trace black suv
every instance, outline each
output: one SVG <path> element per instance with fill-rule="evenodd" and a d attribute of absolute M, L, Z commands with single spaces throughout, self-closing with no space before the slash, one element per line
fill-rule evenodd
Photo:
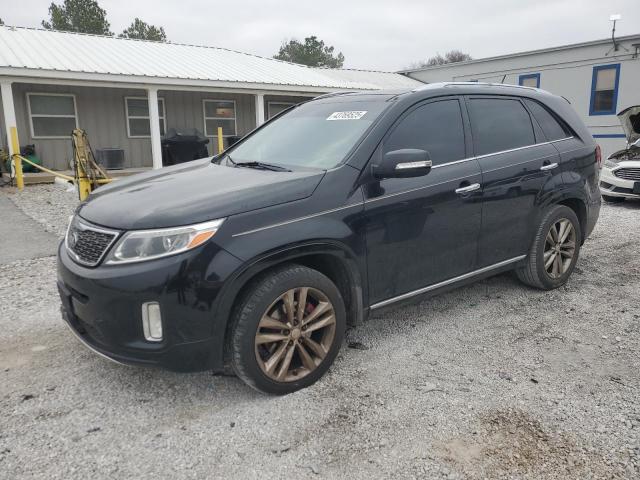
<path fill-rule="evenodd" d="M 102 187 L 79 206 L 58 253 L 58 283 L 65 320 L 81 341 L 101 355 L 126 364 L 156 365 L 181 371 L 233 369 L 247 384 L 263 392 L 285 394 L 312 384 L 328 370 L 342 343 L 346 325 L 360 323 L 370 311 L 426 294 L 432 294 L 512 269 L 525 284 L 551 290 L 565 284 L 577 261 L 580 247 L 593 229 L 599 213 L 599 148 L 566 100 L 537 89 L 502 85 L 450 83 L 426 85 L 415 90 L 330 94 L 291 108 L 257 129 L 221 155 L 146 173 Z"/>

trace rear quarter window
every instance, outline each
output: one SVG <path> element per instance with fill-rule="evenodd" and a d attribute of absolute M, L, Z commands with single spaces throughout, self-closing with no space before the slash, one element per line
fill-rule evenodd
<path fill-rule="evenodd" d="M 558 140 L 572 136 L 572 132 L 545 107 L 534 100 L 526 99 L 525 102 L 527 106 L 542 129 L 548 141 Z"/>
<path fill-rule="evenodd" d="M 471 98 L 470 103 L 470 114 L 476 155 L 484 155 L 536 144 L 535 137 L 530 115 L 520 101 L 516 99 L 484 98 Z"/>

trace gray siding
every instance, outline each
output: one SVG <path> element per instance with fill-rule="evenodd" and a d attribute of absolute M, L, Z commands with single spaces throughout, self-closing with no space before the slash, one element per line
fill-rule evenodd
<path fill-rule="evenodd" d="M 315 97 L 291 96 L 283 96 L 265 95 L 264 102 L 265 120 L 268 119 L 268 106 L 269 102 L 274 102 L 293 103 L 295 104 L 307 101 Z"/>
<path fill-rule="evenodd" d="M 203 100 L 235 100 L 236 106 L 236 115 L 237 135 L 243 135 L 255 128 L 255 96 L 246 94 L 233 94 L 212 92 L 159 91 L 158 96 L 165 99 L 165 104 L 167 119 L 167 128 L 196 128 L 204 133 L 204 119 Z M 217 154 L 217 138 L 209 136 L 210 141 L 208 147 L 210 154 Z"/>
<path fill-rule="evenodd" d="M 125 96 L 147 96 L 144 90 L 129 89 L 25 84 L 15 83 L 13 87 L 18 132 L 21 145 L 34 144 L 38 155 L 45 166 L 58 170 L 68 170 L 72 155 L 72 146 L 70 137 L 61 139 L 34 139 L 32 135 L 27 105 L 27 93 L 63 93 L 75 95 L 78 122 L 78 126 L 86 130 L 93 150 L 103 147 L 113 147 L 125 149 L 125 167 L 151 167 L 152 163 L 150 138 L 128 138 L 125 108 Z M 159 91 L 158 96 L 165 100 L 166 128 L 196 128 L 204 133 L 203 99 L 235 100 L 236 104 L 237 134 L 242 136 L 255 128 L 255 96 L 247 94 L 234 94 L 211 92 Z M 213 155 L 217 150 L 217 139 L 210 137 L 209 150 Z M 2 123 L 1 137 L 3 145 L 6 135 Z"/>
<path fill-rule="evenodd" d="M 152 166 L 150 140 L 128 138 L 127 133 L 124 100 L 124 96 L 145 96 L 145 92 L 141 90 L 43 85 L 39 84 L 14 84 L 13 89 L 17 126 L 21 145 L 34 144 L 38 155 L 45 166 L 59 170 L 67 170 L 73 154 L 70 137 L 63 139 L 33 139 L 31 130 L 27 105 L 27 93 L 66 93 L 75 95 L 77 112 L 78 126 L 86 131 L 93 149 L 104 147 L 116 147 L 125 149 L 126 166 L 137 167 Z"/>

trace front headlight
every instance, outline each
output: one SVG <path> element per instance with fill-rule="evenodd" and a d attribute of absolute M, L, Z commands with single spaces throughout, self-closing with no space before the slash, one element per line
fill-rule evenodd
<path fill-rule="evenodd" d="M 615 168 L 617 165 L 619 160 L 615 159 L 607 158 L 604 163 L 605 167 L 611 168 Z"/>
<path fill-rule="evenodd" d="M 198 247 L 213 237 L 225 219 L 219 219 L 200 224 L 162 229 L 133 231 L 125 233 L 112 250 L 105 263 L 113 264 L 137 262 L 159 258 L 180 253 Z"/>

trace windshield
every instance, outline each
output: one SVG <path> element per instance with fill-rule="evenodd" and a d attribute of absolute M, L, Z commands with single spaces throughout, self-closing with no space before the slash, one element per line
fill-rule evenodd
<path fill-rule="evenodd" d="M 234 163 L 257 162 L 324 169 L 333 168 L 342 162 L 367 129 L 386 107 L 385 97 L 379 101 L 327 102 L 311 102 L 295 108 L 268 124 L 230 151 Z"/>

